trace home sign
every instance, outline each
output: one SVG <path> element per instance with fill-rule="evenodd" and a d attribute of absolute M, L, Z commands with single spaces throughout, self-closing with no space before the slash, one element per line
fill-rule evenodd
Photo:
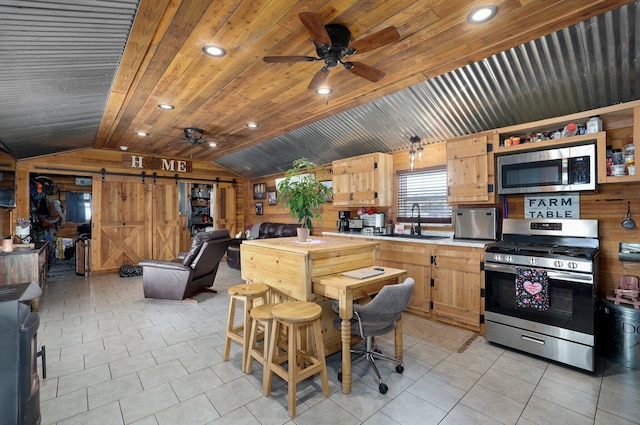
<path fill-rule="evenodd" d="M 149 157 L 137 155 L 123 155 L 122 164 L 123 168 L 146 169 L 150 169 L 174 172 L 192 172 L 192 162 L 183 160 L 162 158 L 158 157 Z"/>

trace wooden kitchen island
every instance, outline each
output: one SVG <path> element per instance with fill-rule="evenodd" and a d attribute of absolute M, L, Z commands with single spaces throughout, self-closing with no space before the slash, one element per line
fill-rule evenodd
<path fill-rule="evenodd" d="M 318 291 L 314 292 L 313 283 L 332 282 L 341 272 L 373 266 L 378 242 L 350 240 L 335 238 L 313 238 L 308 242 L 299 242 L 296 237 L 249 240 L 243 242 L 241 246 L 241 277 L 248 282 L 264 283 L 286 299 L 317 302 L 323 306 L 322 328 L 326 354 L 330 354 L 342 350 L 343 393 L 351 393 L 351 362 L 349 351 L 351 342 L 350 321 L 353 310 L 341 304 L 342 332 L 336 331 L 332 324 L 335 314 L 331 308 L 330 297 L 345 303 L 378 292 L 385 283 L 397 283 L 406 272 L 395 268 L 382 275 L 363 280 L 352 279 L 356 284 L 351 290 L 347 284 L 339 297 L 338 291 L 324 290 L 319 286 Z M 326 289 L 326 285 L 321 286 Z"/>

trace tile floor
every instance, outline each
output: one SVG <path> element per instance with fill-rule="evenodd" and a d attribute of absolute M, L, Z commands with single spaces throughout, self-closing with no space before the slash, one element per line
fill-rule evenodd
<path fill-rule="evenodd" d="M 292 421 L 287 414 L 287 391 L 283 381 L 275 377 L 271 397 L 263 397 L 261 391 L 262 369 L 256 364 L 252 375 L 241 373 L 239 345 L 233 344 L 231 360 L 223 363 L 222 356 L 228 301 L 225 288 L 242 282 L 239 272 L 222 265 L 214 286 L 220 293 L 198 295 L 199 305 L 143 299 L 140 278 L 120 278 L 115 274 L 50 281 L 41 303 L 39 344 L 46 344 L 48 378 L 41 381 L 42 425 L 100 425 L 297 424 L 367 424 L 519 424 L 640 424 L 640 370 L 627 369 L 603 359 L 595 376 L 494 346 L 479 338 L 463 353 L 453 353 L 405 335 L 405 372 L 400 376 L 390 365 L 381 367 L 390 389 L 385 396 L 378 392 L 377 383 L 367 370 L 354 365 L 353 393 L 343 394 L 336 376 L 340 355 L 328 357 L 331 397 L 322 396 L 318 377 L 301 384 L 298 390 L 298 416 Z M 382 349 L 392 352 L 392 337 L 378 340 Z"/>

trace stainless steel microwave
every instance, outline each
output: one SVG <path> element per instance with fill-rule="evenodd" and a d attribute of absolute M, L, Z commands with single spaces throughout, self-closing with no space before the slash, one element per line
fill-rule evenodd
<path fill-rule="evenodd" d="M 546 192 L 571 191 L 583 191 L 596 190 L 596 148 L 594 144 L 581 145 L 509 154 L 498 157 L 497 162 L 498 194 L 520 194 Z"/>

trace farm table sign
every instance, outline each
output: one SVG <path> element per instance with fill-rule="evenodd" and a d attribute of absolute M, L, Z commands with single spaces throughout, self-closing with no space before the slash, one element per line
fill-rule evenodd
<path fill-rule="evenodd" d="M 524 197 L 525 206 L 525 211 L 524 218 L 531 219 L 580 219 L 580 210 L 579 195 L 574 193 L 554 195 L 528 195 Z"/>

